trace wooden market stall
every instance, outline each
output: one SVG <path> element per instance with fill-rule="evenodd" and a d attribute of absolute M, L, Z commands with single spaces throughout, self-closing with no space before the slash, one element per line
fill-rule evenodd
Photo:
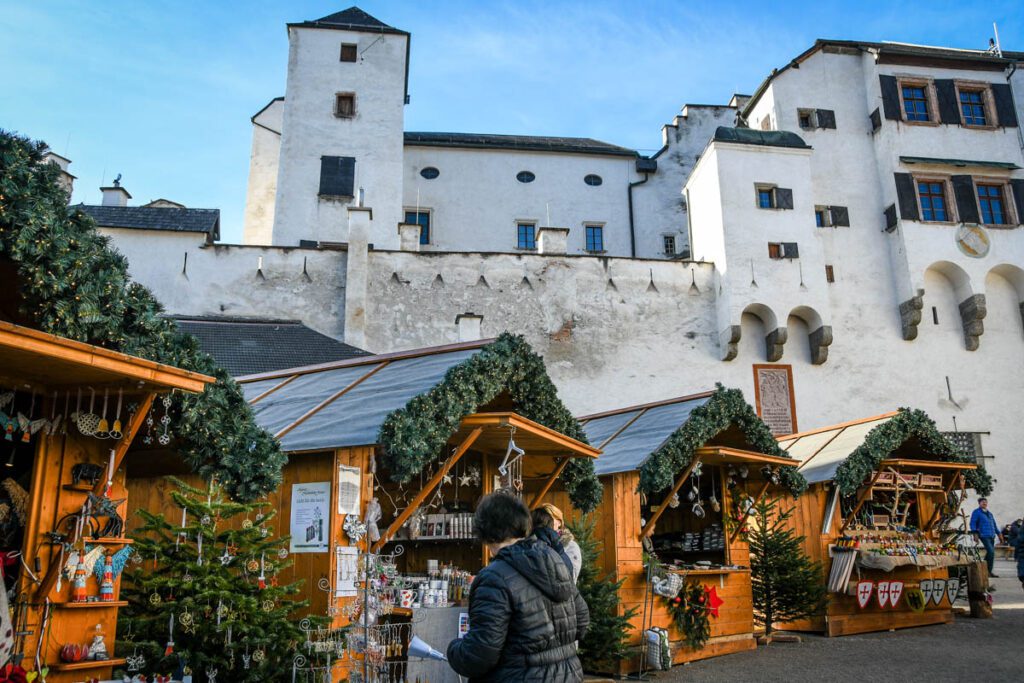
<path fill-rule="evenodd" d="M 648 628 L 657 627 L 668 631 L 672 662 L 676 664 L 755 648 L 749 553 L 742 531 L 751 503 L 765 495 L 776 484 L 800 487 L 794 464 L 778 447 L 769 430 L 737 390 L 723 389 L 581 417 L 589 441 L 604 452 L 595 465 L 605 490 L 601 509 L 604 568 L 622 582 L 620 613 L 636 609 L 629 637 L 638 654 L 621 663 L 620 674 L 649 668 L 639 649 Z M 707 586 L 722 600 L 717 617 L 710 617 L 710 637 L 700 649 L 687 645 L 668 608 L 668 601 L 687 585 Z M 645 555 L 657 557 L 656 565 L 645 564 Z"/>
<path fill-rule="evenodd" d="M 804 537 L 807 555 L 823 564 L 829 584 L 829 604 L 823 616 L 782 626 L 790 629 L 819 631 L 835 636 L 952 622 L 952 602 L 959 588 L 955 578 L 950 582 L 950 567 L 969 562 L 943 530 L 956 513 L 965 488 L 988 480 L 978 477 L 978 467 L 946 440 L 922 411 L 903 410 L 779 438 L 781 446 L 801 462 L 800 469 L 811 487 L 797 502 L 792 526 Z"/>
<path fill-rule="evenodd" d="M 564 507 L 587 492 L 601 495 L 591 461 L 601 452 L 587 444 L 578 423 L 558 399 L 541 360 L 521 338 L 505 335 L 499 339 L 359 358 L 239 378 L 260 425 L 276 436 L 289 456 L 279 491 L 270 498 L 282 534 L 291 531 L 291 566 L 282 572 L 281 581 L 305 580 L 310 615 L 327 615 L 339 630 L 372 610 L 379 630 L 398 624 L 391 632 L 365 633 L 366 640 L 391 639 L 384 648 L 391 667 L 377 674 L 416 678 L 406 661 L 405 648 L 413 633 L 442 649 L 458 632 L 459 616 L 466 611 L 469 581 L 489 561 L 485 549 L 473 538 L 471 518 L 479 497 L 500 488 L 515 491 L 532 507 L 551 500 Z M 368 596 L 358 578 L 367 561 L 397 574 L 404 589 Z M 148 509 L 174 511 L 165 484 L 148 472 L 128 485 L 146 499 Z M 435 683 L 445 680 L 444 669 L 432 669 L 422 675 Z M 344 676 L 346 663 L 338 658 L 336 674 Z M 400 633 L 398 647 L 390 636 Z"/>
<path fill-rule="evenodd" d="M 111 573 L 112 584 L 103 587 L 104 555 L 118 556 L 132 542 L 124 537 L 122 523 L 129 507 L 123 464 L 136 435 L 158 396 L 174 390 L 200 393 L 213 378 L 0 321 L 0 424 L 3 428 L 4 463 L 0 495 L 0 539 L 6 588 L 15 588 L 12 615 L 15 634 L 14 658 L 30 670 L 49 666 L 49 683 L 64 683 L 90 677 L 109 678 L 113 667 L 126 662 L 114 648 L 121 581 Z M 99 549 L 99 572 L 65 575 L 62 568 L 79 566 L 70 558 L 84 546 Z M 90 659 L 96 647 L 82 661 L 68 662 L 60 654 L 65 645 L 88 646 L 101 634 L 108 659 Z"/>

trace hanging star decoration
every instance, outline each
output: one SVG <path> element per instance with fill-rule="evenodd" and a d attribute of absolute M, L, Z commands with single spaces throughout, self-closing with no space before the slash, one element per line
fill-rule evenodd
<path fill-rule="evenodd" d="M 465 472 L 458 477 L 460 486 L 469 486 L 471 482 L 472 478 L 471 473 Z"/>
<path fill-rule="evenodd" d="M 724 602 L 717 594 L 717 586 L 713 586 L 709 589 L 706 588 L 707 604 L 707 610 L 709 614 L 715 617 L 719 617 L 719 609 Z"/>
<path fill-rule="evenodd" d="M 442 485 L 449 485 L 453 483 L 453 478 L 451 474 L 446 473 L 442 478 Z"/>

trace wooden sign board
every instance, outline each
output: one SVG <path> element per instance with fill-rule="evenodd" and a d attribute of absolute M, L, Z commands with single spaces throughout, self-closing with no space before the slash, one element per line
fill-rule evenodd
<path fill-rule="evenodd" d="M 792 434 L 798 432 L 793 386 L 792 365 L 772 365 L 756 364 L 752 366 L 754 371 L 755 403 L 757 413 L 775 435 Z"/>

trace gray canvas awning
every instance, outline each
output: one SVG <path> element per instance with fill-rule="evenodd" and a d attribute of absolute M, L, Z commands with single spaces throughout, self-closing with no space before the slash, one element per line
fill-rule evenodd
<path fill-rule="evenodd" d="M 580 419 L 589 442 L 604 452 L 595 462 L 595 470 L 598 475 L 602 475 L 635 470 L 675 432 L 688 420 L 692 411 L 708 402 L 713 394 L 710 392 L 647 406 L 640 406 Z"/>
<path fill-rule="evenodd" d="M 791 457 L 801 462 L 799 469 L 809 484 L 831 481 L 835 476 L 840 465 L 861 445 L 872 430 L 895 417 L 896 413 L 888 413 L 865 420 L 828 427 L 795 435 L 780 437 L 779 446 L 787 451 Z"/>
<path fill-rule="evenodd" d="M 245 397 L 251 403 L 258 424 L 281 440 L 282 450 L 289 452 L 309 451 L 376 444 L 381 425 L 390 413 L 404 407 L 412 398 L 428 391 L 442 381 L 449 369 L 479 352 L 488 341 L 395 354 L 361 358 L 240 378 Z"/>

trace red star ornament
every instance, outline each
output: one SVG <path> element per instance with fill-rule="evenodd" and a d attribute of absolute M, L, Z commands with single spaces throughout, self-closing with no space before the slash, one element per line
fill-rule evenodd
<path fill-rule="evenodd" d="M 717 587 L 712 587 L 706 591 L 708 600 L 707 605 L 707 610 L 709 614 L 717 618 L 719 615 L 719 608 L 724 602 L 717 594 Z"/>

